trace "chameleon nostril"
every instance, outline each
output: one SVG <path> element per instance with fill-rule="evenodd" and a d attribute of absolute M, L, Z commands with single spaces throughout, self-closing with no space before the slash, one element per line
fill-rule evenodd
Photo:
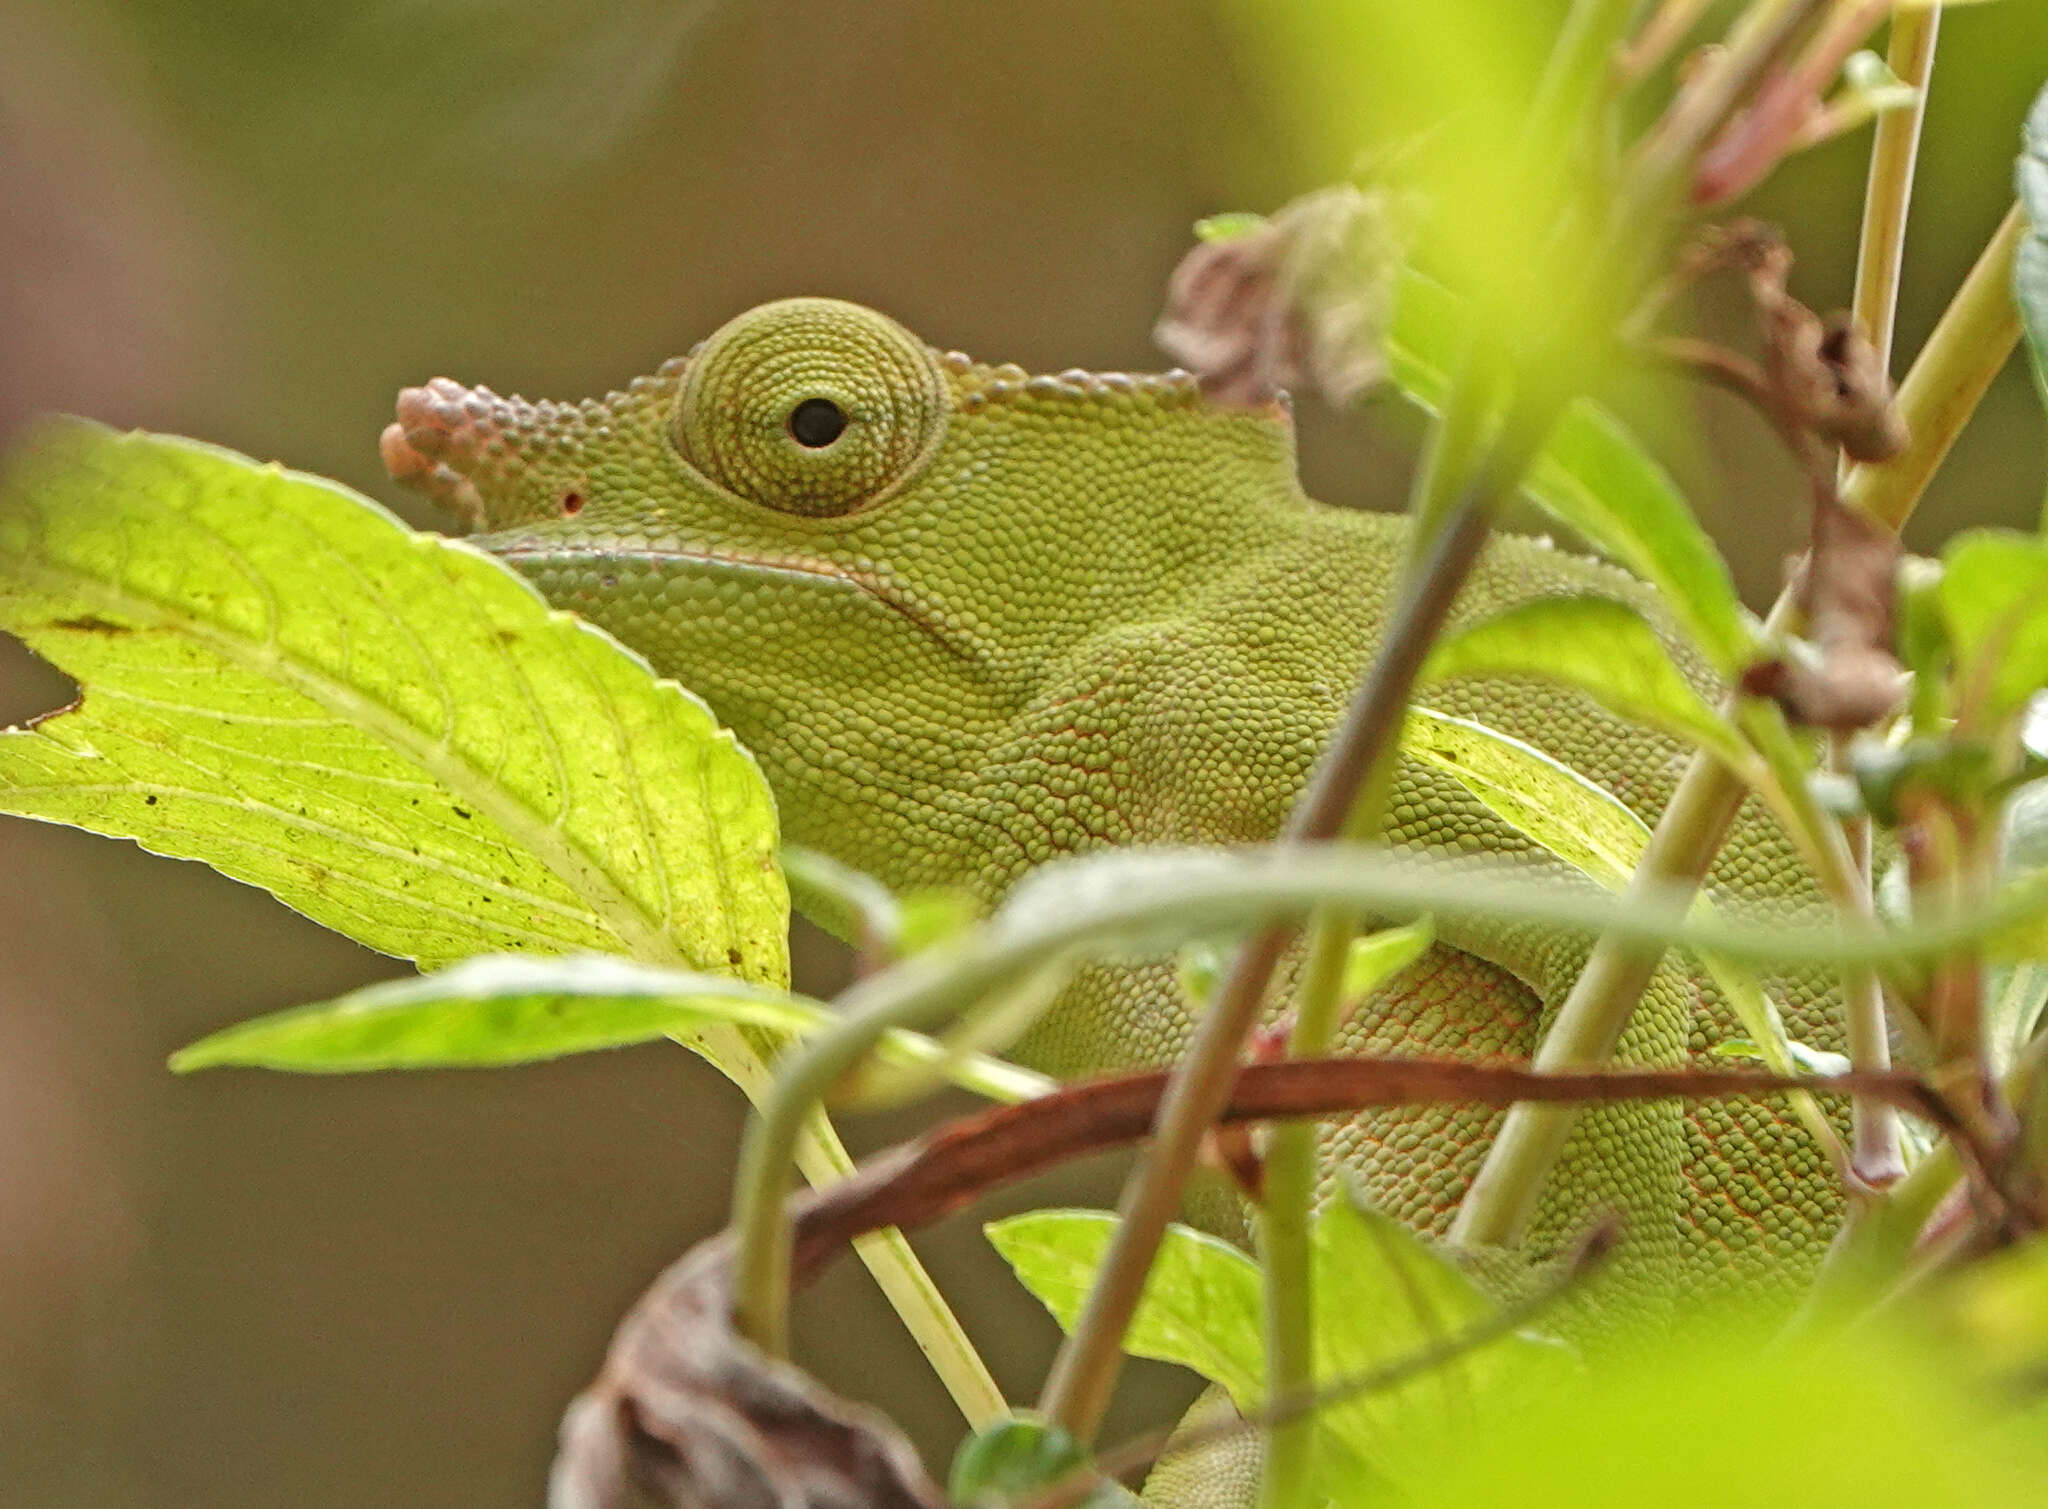
<path fill-rule="evenodd" d="M 560 500 L 561 511 L 566 516 L 573 516 L 581 511 L 585 501 L 582 492 L 572 489 L 562 493 Z"/>

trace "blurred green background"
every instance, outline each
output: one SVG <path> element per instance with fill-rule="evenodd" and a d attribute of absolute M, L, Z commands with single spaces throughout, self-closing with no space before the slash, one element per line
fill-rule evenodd
<path fill-rule="evenodd" d="M 810 291 L 873 302 L 938 343 L 1038 369 L 1158 366 L 1147 335 L 1191 219 L 1224 208 L 1268 208 L 1307 185 L 1284 148 L 1286 119 L 1208 6 L 1156 0 L 1044 0 L 1028 5 L 701 0 L 560 6 L 495 0 L 285 6 L 255 1 L 0 4 L 0 428 L 46 406 L 197 435 L 338 477 L 432 524 L 383 480 L 374 445 L 397 387 L 439 373 L 534 395 L 575 396 L 625 382 L 757 300 Z M 642 1050 L 512 1073 L 322 1080 L 232 1074 L 173 1082 L 164 1054 L 212 1027 L 399 971 L 215 874 L 78 833 L 0 821 L 0 1505 L 426 1506 L 538 1503 L 558 1410 L 594 1367 L 613 1322 L 661 1263 L 720 1221 L 740 1113 L 736 1094 L 681 1051 Z M 2011 0 L 1952 13 L 1945 26 L 1909 252 L 1900 341 L 1910 354 L 2005 206 L 2019 118 L 2048 69 L 2048 5 Z M 1665 392 L 1641 416 L 1733 557 L 1750 600 L 1766 599 L 1804 525 L 1797 479 L 1757 426 L 1722 400 Z M 849 1264 L 800 1306 L 800 1353 L 837 1386 L 885 1404 L 933 1454 L 951 1448 L 951 1409 L 863 1276 Z M 1921 545 L 1966 522 L 2032 523 L 2043 495 L 2043 421 L 2017 363 L 2003 377 L 1914 526 Z M 1819 308 L 1847 299 L 1866 135 L 1805 157 L 1745 207 L 1786 224 L 1802 257 L 1795 287 Z M 1398 507 L 1419 425 L 1390 398 L 1344 418 L 1302 404 L 1303 472 L 1334 503 Z M 1051 1328 L 958 1219 L 922 1244 L 1017 1397 L 1028 1398 L 1050 1352 Z M 0 724 L 63 702 L 63 680 L 0 643 Z M 1185 1382 L 1150 1369 L 1119 1418 L 1133 1426 L 1186 1397 Z M 804 980 L 828 989 L 841 961 L 807 936 Z M 1107 1200 L 1113 1169 L 1067 1178 L 1062 1197 Z M 1739 310 L 1717 293 L 1702 312 L 1712 327 L 1740 331 Z M 863 1146 L 907 1131 L 902 1121 L 857 1126 Z M 1532 0 L 1497 0 L 1525 25 Z"/>

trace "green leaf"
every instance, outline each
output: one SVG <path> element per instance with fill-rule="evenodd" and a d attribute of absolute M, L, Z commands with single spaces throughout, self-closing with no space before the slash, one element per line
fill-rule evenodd
<path fill-rule="evenodd" d="M 778 987 L 787 981 L 786 910 L 772 800 L 754 763 L 701 703 L 604 635 L 547 605 L 516 575 L 463 542 L 409 532 L 376 505 L 334 484 L 195 443 L 65 421 L 34 432 L 0 478 L 0 623 L 82 684 L 80 704 L 0 737 L 0 810 L 133 838 L 151 851 L 204 861 L 372 948 L 432 965 L 487 951 L 614 952 Z"/>
<path fill-rule="evenodd" d="M 793 904 L 803 915 L 843 940 L 890 952 L 902 927 L 901 909 L 895 895 L 874 877 L 815 849 L 785 844 L 779 855 Z"/>
<path fill-rule="evenodd" d="M 1597 549 L 1652 584 L 1693 641 L 1721 674 L 1731 678 L 1755 656 L 1756 632 L 1740 604 L 1729 569 L 1673 481 L 1608 412 L 1581 399 L 1568 408 L 1524 483 L 1528 496 Z M 1438 283 L 1411 271 L 1400 282 L 1388 353 L 1392 378 L 1412 400 L 1434 413 L 1440 410 L 1465 343 L 1469 313 L 1461 301 Z"/>
<path fill-rule="evenodd" d="M 895 945 L 897 956 L 905 957 L 956 939 L 968 930 L 980 917 L 982 910 L 979 900 L 965 889 L 954 887 L 932 887 L 909 892 L 900 899 L 900 925 Z"/>
<path fill-rule="evenodd" d="M 1251 212 L 1236 211 L 1221 213 L 1199 219 L 1194 223 L 1193 230 L 1198 240 L 1205 242 L 1223 242 L 1250 235 L 1265 228 L 1268 222 L 1265 216 Z"/>
<path fill-rule="evenodd" d="M 1416 961 L 1434 943 L 1435 931 L 1433 919 L 1425 915 L 1409 925 L 1371 932 L 1353 939 L 1348 949 L 1341 985 L 1341 1000 L 1355 1001 L 1380 988 Z"/>
<path fill-rule="evenodd" d="M 1259 1269 L 1250 1257 L 1218 1239 L 1177 1224 L 1168 1229 L 1147 1279 L 1144 1293 L 1123 1344 L 1130 1354 L 1179 1364 L 1223 1386 L 1240 1409 L 1256 1409 L 1263 1401 L 1262 1301 Z M 1044 1210 L 987 1223 L 985 1234 L 1019 1279 L 1065 1329 L 1073 1328 L 1118 1221 L 1112 1213 L 1086 1210 Z"/>
<path fill-rule="evenodd" d="M 725 978 L 657 967 L 606 954 L 541 959 L 516 954 L 477 957 L 424 977 L 373 985 L 330 1001 L 261 1016 L 210 1035 L 173 1055 L 170 1066 L 178 1073 L 229 1065 L 318 1073 L 503 1066 L 672 1038 L 697 1048 L 697 1035 L 715 1024 L 805 1036 L 830 1029 L 842 1020 L 829 1006 L 813 999 Z M 997 1060 L 952 1056 L 939 1044 L 916 1034 L 891 1033 L 879 1051 L 893 1063 L 945 1067 L 956 1083 L 997 1100 L 1029 1099 L 1056 1086 L 1047 1078 Z"/>
<path fill-rule="evenodd" d="M 1448 1446 L 1404 1502 L 1413 1509 L 1618 1509 L 1686 1505 L 1857 1509 L 1889 1504 L 1924 1509 L 2017 1509 L 2039 1503 L 2048 1461 L 2042 1431 L 2014 1429 L 2015 1379 L 1994 1390 L 1961 1374 L 1959 1347 L 1940 1352 L 1910 1328 L 1880 1316 L 1818 1341 L 1810 1331 L 1789 1339 L 1762 1333 L 1759 1320 L 1699 1301 L 1683 1308 L 1683 1323 L 1640 1336 L 1595 1368 L 1477 1419 Z"/>
<path fill-rule="evenodd" d="M 1985 988 L 1984 1032 L 1995 1072 L 2003 1074 L 2021 1048 L 2039 1032 L 2048 1013 L 2048 962 L 2024 960 L 1988 969 Z M 2006 877 L 2021 876 L 2048 868 L 2048 780 L 2037 780 L 2020 787 L 2005 806 L 2001 839 L 2001 873 Z"/>
<path fill-rule="evenodd" d="M 1535 842 L 1611 891 L 1620 891 L 1631 878 L 1649 838 L 1650 829 L 1613 794 L 1539 750 L 1492 729 L 1412 705 L 1403 736 L 1403 751 L 1449 773 L 1493 812 Z M 1780 1014 L 1749 966 L 1714 950 L 1696 950 L 1699 961 L 1775 1071 L 1790 1073 L 1795 1060 Z M 1714 911 L 1703 895 L 1693 902 L 1692 916 L 1709 919 Z"/>
<path fill-rule="evenodd" d="M 1317 1306 L 1317 1387 L 1326 1387 L 1415 1355 L 1492 1315 L 1496 1306 L 1469 1278 L 1396 1222 L 1337 1200 L 1317 1216 L 1313 1236 Z M 1325 1493 L 1342 1502 L 1357 1502 L 1360 1474 L 1403 1482 L 1423 1472 L 1447 1421 L 1520 1389 L 1542 1387 L 1573 1366 L 1570 1354 L 1543 1337 L 1518 1333 L 1468 1351 L 1402 1384 L 1329 1404 L 1320 1414 L 1319 1473 Z M 1226 1389 L 1242 1411 L 1264 1404 L 1261 1278 L 1254 1261 L 1233 1247 L 1182 1227 L 1171 1227 L 1125 1339 L 1126 1351 L 1188 1367 Z M 1018 1277 L 1066 1329 L 1074 1325 L 1117 1220 L 1103 1211 L 1041 1211 L 989 1224 L 987 1234 Z"/>
<path fill-rule="evenodd" d="M 955 1455 L 948 1479 L 947 1497 L 951 1503 L 970 1509 L 1008 1505 L 1030 1500 L 1086 1464 L 1089 1455 L 1079 1441 L 1060 1426 L 1032 1418 L 1010 1417 L 985 1424 L 962 1442 Z M 1081 1502 L 1084 1509 L 1136 1509 L 1139 1498 L 1111 1480 L 1101 1480 Z"/>
<path fill-rule="evenodd" d="M 177 1073 L 227 1065 L 313 1072 L 500 1066 L 656 1041 L 718 1022 L 782 1032 L 813 1030 L 832 1013 L 820 1003 L 740 981 L 648 966 L 613 955 L 582 955 L 556 959 L 491 954 L 425 976 L 369 986 L 330 1001 L 268 1014 L 219 1031 L 173 1054 L 170 1067 Z"/>
<path fill-rule="evenodd" d="M 2023 148 L 2016 167 L 2017 190 L 2030 227 L 2016 252 L 2014 271 L 2014 295 L 2026 331 L 2033 367 L 2044 401 L 2048 403 L 2048 86 L 2035 97 L 2023 130 Z"/>
<path fill-rule="evenodd" d="M 1411 706 L 1400 744 L 1405 754 L 1452 776 L 1477 799 L 1527 837 L 1608 888 L 1617 891 L 1629 878 L 1648 838 L 1649 828 L 1611 793 L 1548 754 L 1502 732 L 1420 706 Z"/>
<path fill-rule="evenodd" d="M 1624 719 L 1662 730 L 1687 743 L 1708 750 L 1739 769 L 1752 760 L 1729 724 L 1685 678 L 1648 621 L 1636 609 L 1608 598 L 1586 595 L 1536 599 L 1481 620 L 1445 636 L 1432 651 L 1421 675 L 1425 683 L 1462 675 L 1530 676 L 1577 689 Z"/>
<path fill-rule="evenodd" d="M 1785 1044 L 1786 1058 L 1802 1072 L 1818 1075 L 1837 1075 L 1849 1072 L 1854 1067 L 1846 1055 L 1817 1048 L 1797 1040 L 1787 1039 Z M 1746 1039 L 1728 1039 L 1714 1045 L 1711 1051 L 1715 1056 L 1746 1061 L 1770 1063 L 1772 1055 L 1756 1042 Z"/>
<path fill-rule="evenodd" d="M 1230 962 L 1230 956 L 1217 940 L 1210 938 L 1197 938 L 1181 946 L 1176 955 L 1176 973 L 1178 986 L 1187 1003 L 1198 1011 L 1205 1009 Z"/>
<path fill-rule="evenodd" d="M 1956 713 L 1986 734 L 1998 728 L 2048 683 L 2048 540 L 1993 528 L 1958 533 L 1943 550 L 1944 570 L 1937 590 L 1956 663 L 1954 680 Z"/>
<path fill-rule="evenodd" d="M 1421 1353 L 1491 1318 L 1498 1306 L 1470 1277 L 1401 1224 L 1348 1198 L 1331 1201 L 1318 1215 L 1313 1229 L 1318 1387 L 1328 1387 Z M 1396 1387 L 1368 1392 L 1328 1406 L 1318 1419 L 1346 1451 L 1326 1467 L 1341 1475 L 1343 1456 L 1350 1456 L 1410 1490 L 1431 1472 L 1447 1426 L 1470 1417 L 1486 1418 L 1522 1391 L 1541 1391 L 1576 1371 L 1575 1356 L 1554 1341 L 1533 1332 L 1519 1332 L 1466 1351 Z"/>

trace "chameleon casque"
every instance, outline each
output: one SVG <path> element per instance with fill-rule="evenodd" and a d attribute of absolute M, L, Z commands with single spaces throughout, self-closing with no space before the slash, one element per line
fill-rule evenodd
<path fill-rule="evenodd" d="M 1317 504 L 1299 490 L 1289 409 L 1218 407 L 1185 375 L 1029 374 L 935 350 L 881 314 L 829 299 L 793 299 L 741 314 L 688 354 L 598 401 L 531 402 L 441 380 L 404 392 L 381 446 L 390 471 L 475 525 L 478 542 L 700 695 L 757 755 L 777 796 L 785 835 L 904 888 L 959 884 L 992 902 L 1032 865 L 1103 845 L 1263 840 L 1275 834 L 1379 637 L 1406 523 Z M 1628 1213 L 1623 1263 L 1676 1289 L 1794 1284 L 1823 1251 L 1841 1204 L 1827 1160 L 1781 1104 L 1664 1104 L 1597 1109 L 1582 1119 L 1528 1241 L 1537 1256 L 1563 1242 L 1596 1204 Z M 1451 934 L 1353 1016 L 1346 1051 L 1526 1056 L 1585 949 L 1526 935 Z M 1685 757 L 1678 745 L 1545 683 L 1471 678 L 1430 689 L 1429 703 L 1541 746 L 1654 820 Z M 1169 1059 L 1188 1033 L 1190 1010 L 1165 962 L 1084 972 L 1016 1051 L 1024 1062 L 1069 1077 Z M 1378 1206 L 1426 1233 L 1442 1234 L 1499 1116 L 1465 1107 L 1364 1114 L 1328 1136 Z M 1628 601 L 1663 625 L 1651 593 L 1617 570 L 1522 537 L 1493 538 L 1458 604 L 1465 621 L 1539 595 L 1597 593 Z M 1533 846 L 1444 777 L 1408 764 L 1398 774 L 1389 833 L 1398 845 L 1540 857 Z M 1674 1063 L 1736 1032 L 1710 987 L 1674 961 L 1658 977 L 1621 1045 L 1625 1058 Z M 1747 807 L 1712 877 L 1722 892 L 1779 909 L 1815 896 L 1788 839 Z M 1825 980 L 1773 981 L 1795 1037 L 1839 1046 Z"/>

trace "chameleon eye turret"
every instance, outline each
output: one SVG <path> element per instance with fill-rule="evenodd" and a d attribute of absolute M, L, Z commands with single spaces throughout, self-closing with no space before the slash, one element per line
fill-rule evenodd
<path fill-rule="evenodd" d="M 684 459 L 713 485 L 763 507 L 812 518 L 857 513 L 889 496 L 918 474 L 943 437 L 948 409 L 944 379 L 930 349 L 888 318 L 850 303 L 805 297 L 768 304 L 736 318 L 711 336 L 687 361 L 676 405 L 673 436 Z"/>

